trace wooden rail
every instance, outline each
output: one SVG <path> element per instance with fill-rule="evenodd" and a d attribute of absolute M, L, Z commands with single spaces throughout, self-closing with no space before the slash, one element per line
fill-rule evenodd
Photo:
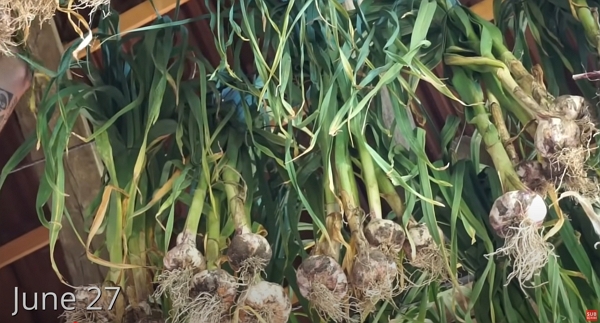
<path fill-rule="evenodd" d="M 156 11 L 161 15 L 166 14 L 175 9 L 177 5 L 177 0 L 154 0 L 152 1 L 148 0 L 132 8 L 125 12 L 120 14 L 119 19 L 121 35 L 130 31 L 143 26 L 149 23 L 157 17 Z M 91 45 L 91 52 L 93 52 L 100 48 L 101 43 L 97 40 L 94 40 Z M 87 55 L 87 50 L 83 50 L 78 53 L 78 58 L 81 59 Z M 63 44 L 64 48 L 69 48 L 74 41 Z M 178 4 L 182 5 L 188 2 L 190 0 L 180 0 Z"/>
<path fill-rule="evenodd" d="M 0 269 L 9 265 L 18 260 L 23 258 L 32 253 L 48 245 L 49 241 L 49 233 L 47 228 L 41 226 L 23 235 L 0 247 Z"/>

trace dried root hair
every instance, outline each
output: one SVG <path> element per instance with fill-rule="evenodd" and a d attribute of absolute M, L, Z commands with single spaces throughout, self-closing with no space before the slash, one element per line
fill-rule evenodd
<path fill-rule="evenodd" d="M 440 247 L 432 241 L 432 243 L 426 246 L 421 246 L 416 252 L 416 257 L 407 261 L 408 263 L 418 271 L 425 275 L 424 280 L 418 283 L 410 281 L 416 287 L 425 286 L 435 281 L 442 282 L 448 281 L 449 277 L 445 265 L 445 261 Z"/>
<path fill-rule="evenodd" d="M 600 185 L 596 177 L 569 177 L 564 179 L 563 180 L 562 187 L 567 191 L 575 191 L 579 193 L 583 196 L 594 200 L 600 198 Z"/>
<path fill-rule="evenodd" d="M 588 147 L 595 136 L 599 133 L 599 129 L 596 126 L 596 122 L 589 113 L 585 113 L 583 117 L 580 118 L 575 121 L 581 131 L 581 142 L 584 146 Z"/>
<path fill-rule="evenodd" d="M 398 274 L 397 278 L 398 284 L 398 293 L 402 293 L 414 287 L 418 287 L 423 285 L 415 282 L 414 276 L 418 276 L 419 271 L 415 271 L 411 272 L 407 270 L 405 264 L 406 260 L 402 257 L 397 257 L 394 259 L 398 270 L 397 269 Z"/>
<path fill-rule="evenodd" d="M 381 301 L 388 301 L 392 306 L 396 307 L 393 301 L 394 297 L 398 296 L 401 292 L 400 286 L 395 278 L 393 280 L 391 277 L 398 277 L 397 273 L 390 275 L 390 280 L 384 281 L 376 281 L 369 285 L 369 286 L 354 290 L 355 294 L 350 301 L 350 307 L 356 312 L 360 314 L 360 319 L 362 321 L 375 310 L 377 304 Z"/>
<path fill-rule="evenodd" d="M 98 9 L 102 6 L 110 5 L 110 0 L 76 0 L 73 4 L 70 9 L 73 10 L 78 10 L 91 9 L 90 11 L 90 15 L 94 14 Z M 104 13 L 105 15 L 108 13 Z"/>
<path fill-rule="evenodd" d="M 168 296 L 172 303 L 172 308 L 169 314 L 171 318 L 169 322 L 175 323 L 179 322 L 183 322 L 186 313 L 193 301 L 189 294 L 191 288 L 193 283 L 193 277 L 195 272 L 195 268 L 178 268 L 176 269 L 163 271 L 158 277 L 158 282 L 159 284 L 153 295 L 156 300 L 163 296 Z"/>
<path fill-rule="evenodd" d="M 395 263 L 380 251 L 373 248 L 370 252 L 364 252 L 357 257 L 353 266 L 352 278 L 353 282 L 352 286 L 355 294 L 351 303 L 352 308 L 364 318 L 372 312 L 379 301 L 386 300 L 393 304 L 392 299 L 401 293 L 401 290 L 398 278 L 400 276 Z M 379 252 L 387 260 L 389 268 L 373 268 L 370 258 L 374 252 Z M 374 276 L 368 276 L 364 278 L 357 285 L 357 276 L 360 276 L 355 270 L 356 266 L 361 266 L 372 275 L 374 270 L 378 271 L 380 275 Z M 379 262 L 383 259 L 376 259 L 375 261 Z"/>
<path fill-rule="evenodd" d="M 238 272 L 238 277 L 242 285 L 249 285 L 253 284 L 257 282 L 261 279 L 261 274 L 265 272 L 265 269 L 269 262 L 261 257 L 249 257 L 243 261 L 240 268 Z"/>
<path fill-rule="evenodd" d="M 149 303 L 145 301 L 143 301 L 136 304 L 131 303 L 126 307 L 125 311 L 125 315 L 122 323 L 137 323 L 146 319 L 150 316 L 151 317 L 153 313 L 152 309 Z M 79 321 L 74 321 L 77 322 Z"/>
<path fill-rule="evenodd" d="M 423 222 L 412 226 L 408 231 L 407 235 L 412 237 L 414 247 L 408 239 L 404 245 L 404 253 L 406 257 L 406 263 L 415 269 L 407 278 L 410 284 L 416 287 L 423 286 L 435 281 L 444 282 L 450 280 L 442 250 L 444 241 L 444 235 L 438 227 L 439 234 L 442 240 L 442 244 L 438 245 L 435 241 L 428 228 Z M 412 278 L 420 272 L 419 282 Z"/>
<path fill-rule="evenodd" d="M 585 146 L 579 146 L 577 147 L 570 147 L 564 148 L 552 155 L 549 159 L 549 168 L 550 174 L 554 181 L 556 187 L 576 191 L 587 197 L 595 197 L 600 195 L 600 188 L 596 180 L 587 176 L 590 169 L 586 163 L 591 154 L 591 149 Z"/>
<path fill-rule="evenodd" d="M 239 278 L 243 284 L 253 284 L 257 281 L 272 258 L 272 250 L 267 240 L 261 235 L 253 233 L 237 233 L 232 239 L 227 251 L 228 262 L 233 270 L 237 273 Z"/>
<path fill-rule="evenodd" d="M 206 292 L 203 292 L 198 295 L 188 306 L 185 310 L 189 323 L 219 323 L 229 316 L 230 307 L 223 300 L 219 295 Z"/>
<path fill-rule="evenodd" d="M 583 116 L 575 121 L 580 131 L 580 145 L 569 147 L 565 147 L 551 155 L 548 159 L 550 176 L 554 181 L 556 187 L 576 191 L 587 197 L 594 198 L 600 195 L 600 187 L 597 182 L 596 178 L 591 178 L 587 175 L 591 170 L 587 163 L 591 156 L 594 149 L 596 149 L 591 147 L 594 138 L 599 132 L 594 121 L 589 113 L 584 113 Z"/>
<path fill-rule="evenodd" d="M 331 290 L 321 283 L 317 282 L 313 282 L 311 285 L 311 291 L 307 298 L 313 306 L 314 309 L 321 318 L 327 321 L 332 321 L 337 323 L 350 322 L 351 320 L 349 313 L 350 309 L 350 296 L 340 299 L 336 294 L 336 290 Z"/>
<path fill-rule="evenodd" d="M 230 318 L 231 310 L 235 302 L 237 291 L 239 286 L 235 278 L 223 270 L 219 269 L 206 270 L 199 273 L 194 276 L 193 281 L 194 285 L 190 291 L 190 295 L 193 299 L 186 310 L 189 323 L 209 323 L 213 322 L 218 323 L 222 322 Z"/>
<path fill-rule="evenodd" d="M 513 269 L 507 278 L 507 286 L 515 277 L 522 288 L 532 288 L 537 286 L 529 284 L 536 274 L 537 276 L 548 262 L 550 257 L 553 255 L 554 246 L 544 240 L 543 234 L 536 225 L 531 224 L 529 220 L 525 219 L 517 226 L 509 226 L 504 245 L 491 254 L 486 255 L 486 257 L 497 255 L 508 257 Z"/>
<path fill-rule="evenodd" d="M 272 321 L 275 314 L 267 309 L 258 309 L 260 310 L 255 309 L 250 306 L 239 306 L 239 310 L 244 312 L 244 319 L 239 321 L 245 323 L 268 323 Z"/>
<path fill-rule="evenodd" d="M 59 316 L 63 318 L 65 322 L 90 323 L 112 323 L 115 319 L 114 314 L 103 311 L 93 311 L 87 310 L 87 305 L 83 307 L 77 307 L 73 310 L 66 311 Z"/>

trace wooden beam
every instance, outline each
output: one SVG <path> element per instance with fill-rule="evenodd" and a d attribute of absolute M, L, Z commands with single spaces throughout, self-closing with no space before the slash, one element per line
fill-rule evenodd
<path fill-rule="evenodd" d="M 44 247 L 48 245 L 49 241 L 48 242 L 49 233 L 47 228 L 41 226 L 0 247 L 0 269 L 9 265 Z"/>
<path fill-rule="evenodd" d="M 177 5 L 177 0 L 156 0 L 152 1 L 148 0 L 138 5 L 119 15 L 119 27 L 121 34 L 123 34 L 140 27 L 144 26 L 157 18 L 156 11 L 161 15 L 166 14 L 175 9 Z M 91 52 L 97 51 L 101 44 L 97 39 L 94 39 L 91 44 Z M 81 59 L 87 55 L 87 50 L 83 50 L 78 53 L 78 58 Z M 72 45 L 74 41 L 63 44 L 64 48 L 68 48 Z M 180 0 L 178 4 L 182 5 L 188 2 L 190 0 Z M 93 29 L 95 33 L 98 29 Z"/>
<path fill-rule="evenodd" d="M 494 19 L 493 8 L 494 0 L 484 0 L 470 7 L 471 10 L 478 15 L 487 20 L 490 21 Z"/>

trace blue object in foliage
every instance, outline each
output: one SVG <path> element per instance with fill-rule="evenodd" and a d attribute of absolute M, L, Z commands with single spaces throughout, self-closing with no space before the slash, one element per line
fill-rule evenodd
<path fill-rule="evenodd" d="M 222 99 L 224 103 L 233 103 L 234 108 L 236 111 L 236 117 L 239 122 L 244 122 L 245 117 L 245 113 L 240 92 L 234 89 L 228 87 L 223 90 L 221 94 L 222 95 Z M 247 94 L 244 99 L 248 105 L 252 105 L 252 99 Z"/>
<path fill-rule="evenodd" d="M 240 91 L 228 87 L 221 91 L 221 97 L 224 102 L 229 102 L 233 103 L 236 113 L 237 120 L 241 122 L 245 122 L 245 113 L 242 101 L 242 96 Z M 245 94 L 244 99 L 245 103 L 250 107 L 256 106 L 257 102 L 255 97 L 250 94 Z M 258 89 L 263 88 L 264 84 L 259 76 L 257 76 L 254 82 L 254 86 Z"/>

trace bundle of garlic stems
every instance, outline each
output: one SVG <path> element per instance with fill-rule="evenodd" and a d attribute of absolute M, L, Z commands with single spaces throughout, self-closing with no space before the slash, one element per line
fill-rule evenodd
<path fill-rule="evenodd" d="M 194 275 L 189 293 L 192 300 L 192 302 L 186 311 L 186 316 L 189 322 L 220 322 L 227 321 L 231 319 L 232 308 L 234 307 L 239 285 L 236 279 L 226 271 L 220 268 L 221 252 L 219 243 L 221 239 L 221 202 L 223 199 L 220 195 L 214 194 L 209 186 L 209 192 L 210 208 L 207 218 L 205 249 L 206 259 L 206 269 Z"/>
<path fill-rule="evenodd" d="M 229 210 L 229 216 L 233 219 L 236 231 L 227 251 L 227 257 L 230 267 L 240 275 L 241 283 L 247 287 L 238 298 L 236 311 L 233 319 L 240 323 L 261 322 L 286 323 L 291 313 L 292 304 L 284 288 L 278 284 L 262 280 L 260 274 L 270 262 L 272 255 L 272 250 L 267 240 L 259 234 L 252 232 L 251 220 L 245 209 L 245 191 L 244 184 L 240 182 L 242 176 L 237 172 L 239 159 L 237 147 L 231 147 L 226 154 L 226 163 L 221 172 Z"/>
<path fill-rule="evenodd" d="M 547 192 L 561 189 L 574 192 L 591 200 L 597 199 L 600 194 L 596 176 L 587 164 L 592 151 L 591 142 L 597 131 L 586 100 L 579 96 L 565 95 L 555 98 L 547 92 L 540 75 L 543 71 L 538 68 L 536 79 L 505 46 L 502 39 L 493 38 L 489 49 L 484 49 L 477 31 L 484 27 L 492 32 L 499 32 L 495 26 L 462 7 L 454 7 L 449 13 L 451 24 L 455 24 L 468 41 L 460 43 L 469 46 L 468 50 L 482 56 L 467 57 L 459 55 L 456 39 L 448 49 L 444 61 L 452 69 L 452 84 L 464 102 L 470 105 L 464 109 L 470 111 L 471 121 L 482 136 L 486 148 L 500 177 L 505 193 L 497 199 L 490 213 L 490 223 L 498 236 L 504 238 L 504 245 L 493 254 L 508 256 L 514 268 L 508 279 L 516 278 L 522 287 L 529 286 L 528 282 L 545 266 L 554 248 L 547 240 L 551 235 L 543 236 L 540 231 L 546 214 L 546 207 L 542 199 Z M 534 140 L 534 147 L 538 156 L 537 161 L 519 161 L 514 151 L 509 155 L 505 146 L 509 144 L 506 139 L 508 131 L 504 122 L 499 122 L 498 107 L 506 110 L 520 121 L 521 125 Z M 490 120 L 485 106 L 481 82 L 486 86 L 488 103 L 497 109 L 494 123 Z M 459 17 L 459 11 L 469 16 L 472 25 L 466 24 Z M 557 212 L 560 218 L 552 232 L 558 231 L 562 222 L 562 212 Z M 538 213 L 531 216 L 532 210 Z"/>
<path fill-rule="evenodd" d="M 349 310 L 349 284 L 347 276 L 339 262 L 341 245 L 348 246 L 341 232 L 343 224 L 342 214 L 335 195 L 330 184 L 333 184 L 333 179 L 330 173 L 330 168 L 327 137 L 322 136 L 320 140 L 320 148 L 323 167 L 323 188 L 325 205 L 327 234 L 323 234 L 318 238 L 310 256 L 301 263 L 296 272 L 297 283 L 301 295 L 307 299 L 322 319 L 338 323 L 350 321 Z"/>
<path fill-rule="evenodd" d="M 424 224 L 418 224 L 411 215 L 406 231 L 399 223 L 383 218 L 381 202 L 382 193 L 384 193 L 396 213 L 396 217 L 402 217 L 402 202 L 392 184 L 382 171 L 380 167 L 374 164 L 373 158 L 367 147 L 367 139 L 361 127 L 360 117 L 352 121 L 352 134 L 358 151 L 363 182 L 366 188 L 370 219 L 364 230 L 364 236 L 371 246 L 379 249 L 393 259 L 397 259 L 401 250 L 406 249 L 406 256 L 412 266 L 424 272 L 430 281 L 444 277 L 445 264 L 443 258 L 439 251 L 439 247 L 435 242 L 428 229 Z M 403 275 L 402 270 L 399 266 L 399 274 Z M 408 234 L 410 238 L 406 239 Z M 404 284 L 403 280 L 400 285 Z"/>
<path fill-rule="evenodd" d="M 600 196 L 600 192 L 598 188 L 597 177 L 587 163 L 593 151 L 592 144 L 593 139 L 598 133 L 596 126 L 598 121 L 592 114 L 590 103 L 583 96 L 573 95 L 564 95 L 554 98 L 546 89 L 540 76 L 535 77 L 527 71 L 521 62 L 502 44 L 501 40 L 494 39 L 493 49 L 500 61 L 504 62 L 510 72 L 514 77 L 514 82 L 510 82 L 510 74 L 502 84 L 512 84 L 513 90 L 520 88 L 527 97 L 531 99 L 530 104 L 521 106 L 522 110 L 529 110 L 537 121 L 537 127 L 534 134 L 534 142 L 541 164 L 543 179 L 553 185 L 558 189 L 573 191 L 591 200 L 595 200 Z M 543 74 L 540 67 L 537 74 Z M 509 86 L 504 86 L 507 91 Z"/>
<path fill-rule="evenodd" d="M 355 293 L 357 310 L 363 316 L 369 314 L 380 300 L 391 300 L 398 292 L 398 285 L 396 281 L 398 270 L 396 262 L 381 251 L 375 248 L 371 248 L 364 235 L 362 226 L 365 213 L 361 208 L 359 202 L 357 185 L 348 147 L 350 143 L 348 132 L 342 132 L 335 136 L 334 152 L 335 172 L 337 176 L 337 184 L 338 195 L 342 204 L 342 209 L 351 233 L 351 249 L 346 251 L 344 262 L 349 273 L 350 282 Z"/>
<path fill-rule="evenodd" d="M 355 310 L 364 317 L 370 313 L 379 301 L 390 300 L 404 289 L 414 284 L 406 285 L 404 281 L 404 267 L 401 262 L 403 250 L 411 266 L 426 275 L 430 281 L 443 280 L 446 267 L 438 245 L 434 241 L 426 225 L 418 222 L 410 215 L 405 227 L 400 223 L 406 208 L 394 185 L 379 166 L 375 164 L 368 147 L 367 139 L 361 126 L 366 116 L 362 113 L 350 122 L 350 132 L 342 131 L 332 137 L 320 140 L 320 152 L 328 152 L 331 146 L 331 154 L 323 153 L 323 186 L 327 208 L 327 234 L 320 237 L 311 255 L 303 261 L 296 274 L 301 294 L 308 299 L 321 317 L 337 322 L 341 322 L 348 319 L 347 298 L 352 297 Z M 359 202 L 359 192 L 350 152 L 351 145 L 355 147 L 361 172 L 360 176 L 367 192 L 368 217 Z M 384 218 L 382 207 L 382 198 L 386 201 L 400 222 Z M 350 230 L 350 244 L 346 243 L 339 230 L 343 227 L 342 212 Z M 342 268 L 338 262 L 339 248 L 343 245 L 346 249 Z M 370 218 L 368 224 L 364 225 L 366 219 Z"/>
<path fill-rule="evenodd" d="M 167 252 L 163 260 L 164 267 L 163 272 L 159 275 L 158 280 L 159 285 L 155 292 L 155 297 L 168 296 L 171 301 L 171 305 L 172 309 L 170 315 L 174 322 L 185 321 L 186 313 L 193 304 L 193 300 L 190 296 L 190 289 L 192 288 L 194 276 L 206 269 L 206 260 L 203 254 L 197 249 L 196 240 L 199 225 L 206 198 L 206 193 L 209 185 L 208 181 L 205 177 L 201 176 L 194 191 L 191 203 L 183 232 L 178 235 L 176 246 Z"/>
<path fill-rule="evenodd" d="M 559 188 L 577 192 L 584 196 L 594 199 L 600 195 L 597 180 L 589 177 L 590 168 L 587 164 L 591 154 L 591 142 L 597 131 L 594 120 L 589 110 L 589 103 L 581 96 L 564 95 L 556 98 L 549 94 L 539 76 L 535 78 L 499 39 L 493 38 L 491 50 L 482 52 L 480 39 L 476 30 L 482 28 L 491 30 L 498 28 L 462 7 L 455 7 L 449 14 L 452 22 L 465 28 L 464 35 L 468 40 L 469 49 L 482 56 L 476 57 L 466 57 L 455 54 L 446 55 L 445 64 L 476 73 L 482 73 L 482 79 L 501 107 L 511 112 L 525 126 L 533 120 L 537 121 L 537 127 L 529 126 L 528 131 L 534 138 L 534 142 L 547 180 Z M 469 15 L 473 25 L 462 25 L 457 15 L 460 10 Z M 478 128 L 485 128 L 483 113 L 478 113 L 482 121 Z M 501 164 L 494 162 L 496 168 Z M 502 170 L 504 174 L 509 170 Z M 474 103 L 483 101 L 470 101 Z M 458 69 L 454 68 L 453 74 Z M 539 69 L 539 74 L 544 72 Z M 508 180 L 513 181 L 513 176 Z"/>

